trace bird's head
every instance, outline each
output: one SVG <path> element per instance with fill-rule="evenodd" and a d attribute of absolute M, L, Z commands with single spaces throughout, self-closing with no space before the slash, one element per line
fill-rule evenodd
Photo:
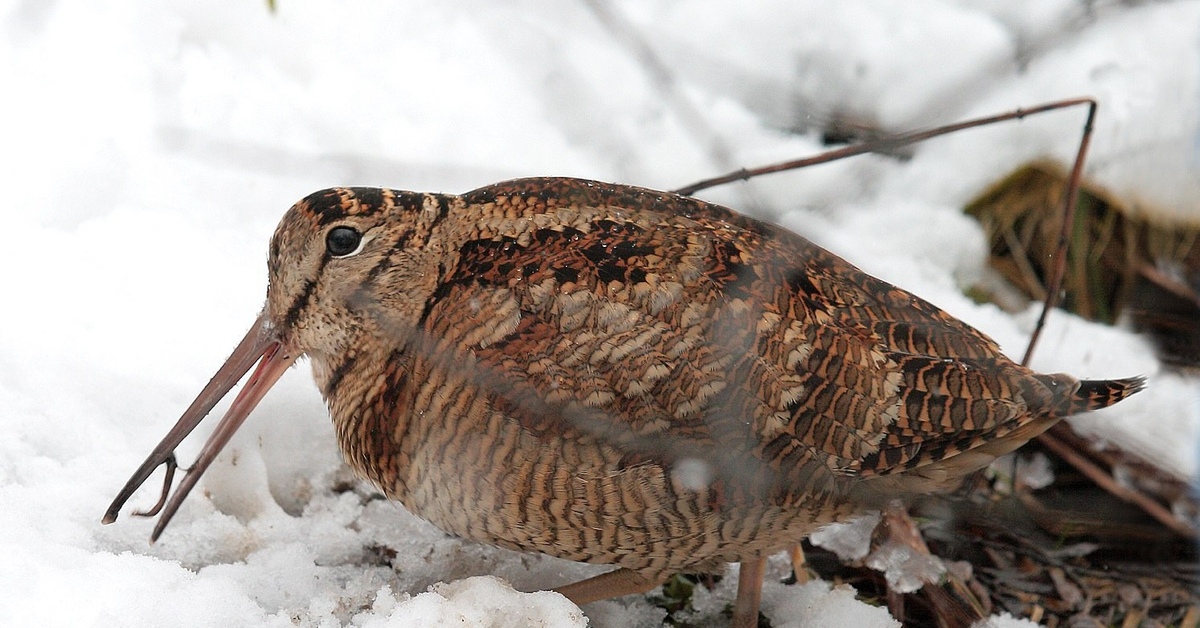
<path fill-rule="evenodd" d="M 195 483 L 270 388 L 301 355 L 309 355 L 319 375 L 352 352 L 370 349 L 372 344 L 403 342 L 403 329 L 413 330 L 427 298 L 437 287 L 441 250 L 431 232 L 447 209 L 450 197 L 373 188 L 332 188 L 312 194 L 288 209 L 271 240 L 268 264 L 270 278 L 266 305 L 246 336 L 173 427 L 125 485 L 102 519 L 106 524 L 115 520 L 122 506 L 158 466 L 168 465 L 167 490 L 176 447 L 249 370 L 255 369 L 177 488 L 147 515 L 163 511 L 150 540 L 156 540 Z"/>

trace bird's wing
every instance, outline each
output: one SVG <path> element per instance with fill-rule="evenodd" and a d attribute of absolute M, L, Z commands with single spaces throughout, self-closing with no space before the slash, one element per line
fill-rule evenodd
<path fill-rule="evenodd" d="M 793 494 L 827 489 L 838 480 L 884 475 L 934 462 L 1006 433 L 1032 419 L 1045 389 L 1038 377 L 1007 360 L 991 339 L 918 297 L 872 277 L 805 239 L 713 205 L 636 188 L 549 179 L 516 181 L 464 195 L 466 203 L 510 203 L 522 218 L 484 238 L 466 241 L 445 271 L 441 288 L 429 302 L 423 324 L 431 336 L 449 340 L 467 354 L 499 405 L 527 427 L 602 441 L 626 453 L 630 460 L 696 458 L 722 467 L 721 471 L 787 487 Z M 561 210 L 568 203 L 571 220 L 537 222 L 531 215 Z"/>

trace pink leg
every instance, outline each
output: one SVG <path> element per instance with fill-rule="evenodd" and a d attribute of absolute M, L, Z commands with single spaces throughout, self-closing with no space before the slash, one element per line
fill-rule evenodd
<path fill-rule="evenodd" d="M 554 589 L 578 605 L 600 600 L 628 595 L 645 593 L 662 582 L 650 579 L 628 569 L 622 568 Z"/>

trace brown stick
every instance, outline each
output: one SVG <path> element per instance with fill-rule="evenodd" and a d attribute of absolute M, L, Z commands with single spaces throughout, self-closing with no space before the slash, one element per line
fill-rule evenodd
<path fill-rule="evenodd" d="M 962 130 L 1004 121 L 1018 119 L 1049 111 L 1084 105 L 1089 105 L 1088 123 L 1085 127 L 1085 138 L 1090 139 L 1091 125 L 1097 104 L 1093 98 L 1081 97 L 1051 102 L 1028 108 L 1022 108 L 1006 113 L 983 117 L 925 130 L 900 134 L 828 151 L 811 157 L 749 169 L 743 169 L 697 182 L 674 190 L 676 194 L 691 195 L 701 190 L 732 182 L 749 179 L 758 176 L 832 162 L 849 157 L 869 153 L 886 153 L 922 141 Z M 1086 152 L 1086 141 L 1082 143 L 1081 151 Z"/>
<path fill-rule="evenodd" d="M 1194 537 L 1197 532 L 1193 526 L 1175 517 L 1166 507 L 1142 493 L 1119 484 L 1108 472 L 1055 436 L 1050 431 L 1039 436 L 1039 442 L 1054 452 L 1106 491 L 1119 498 L 1135 505 L 1167 527 L 1184 537 Z"/>
<path fill-rule="evenodd" d="M 1028 366 L 1034 349 L 1044 327 L 1046 318 L 1050 310 L 1056 305 L 1066 267 L 1067 249 L 1070 235 L 1073 228 L 1080 181 L 1087 150 L 1089 147 L 1098 105 L 1094 100 L 1087 99 L 1089 106 L 1083 132 L 1069 180 L 1063 208 L 1063 224 L 1057 245 L 1056 255 L 1047 284 L 1045 301 L 1021 362 L 1021 366 Z"/>
<path fill-rule="evenodd" d="M 1137 267 L 1137 271 L 1145 278 L 1167 291 L 1200 307 L 1200 295 L 1189 286 L 1171 277 L 1147 262 L 1143 262 Z"/>

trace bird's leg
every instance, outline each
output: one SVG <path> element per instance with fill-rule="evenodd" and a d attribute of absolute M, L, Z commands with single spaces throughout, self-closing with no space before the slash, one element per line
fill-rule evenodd
<path fill-rule="evenodd" d="M 945 565 L 931 553 L 919 529 L 902 502 L 895 500 L 886 507 L 882 514 L 882 518 L 872 535 L 871 551 L 864 561 L 866 565 L 884 573 L 888 581 L 887 598 L 889 611 L 895 619 L 905 624 L 905 593 L 914 591 L 927 584 L 936 584 L 945 572 Z M 905 556 L 901 570 L 894 575 L 889 567 L 895 563 L 898 556 Z"/>
<path fill-rule="evenodd" d="M 754 559 L 743 560 L 740 564 L 737 595 L 735 601 L 732 620 L 731 624 L 732 628 L 756 628 L 758 624 L 759 611 L 766 559 L 762 557 Z"/>
<path fill-rule="evenodd" d="M 811 577 L 806 564 L 806 557 L 803 548 L 799 543 L 789 548 L 788 552 L 791 563 L 796 584 L 804 584 L 810 581 Z"/>
<path fill-rule="evenodd" d="M 937 562 L 928 547 L 919 528 L 908 512 L 907 506 L 897 500 L 888 504 L 882 514 L 881 520 L 873 534 L 871 552 L 867 559 L 869 564 L 873 557 L 885 548 L 899 546 L 908 548 L 914 556 L 923 557 L 927 560 Z M 927 582 L 935 581 L 936 577 L 931 575 L 926 578 Z"/>
<path fill-rule="evenodd" d="M 581 605 L 595 601 L 628 595 L 645 593 L 662 582 L 648 578 L 628 569 L 622 568 L 554 589 L 577 605 Z"/>

